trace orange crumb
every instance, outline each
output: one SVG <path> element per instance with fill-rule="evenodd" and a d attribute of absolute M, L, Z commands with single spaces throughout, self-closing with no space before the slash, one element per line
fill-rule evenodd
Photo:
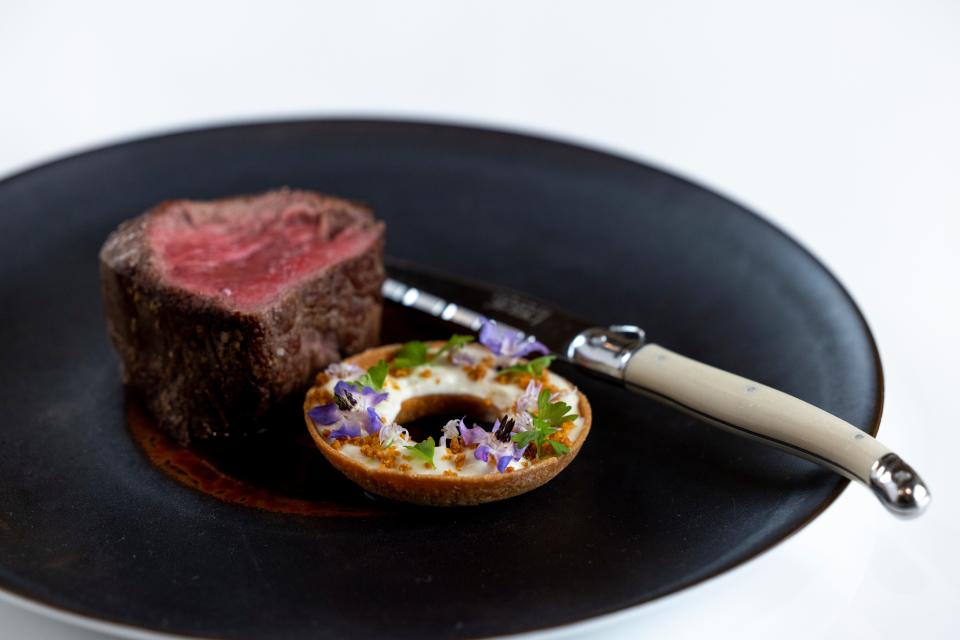
<path fill-rule="evenodd" d="M 452 470 L 446 469 L 448 470 L 444 470 L 443 474 L 444 476 L 453 477 L 457 477 L 458 474 Z"/>
<path fill-rule="evenodd" d="M 512 384 L 524 390 L 533 378 L 528 372 L 508 371 L 501 371 L 496 376 L 497 381 L 504 384 Z"/>
<path fill-rule="evenodd" d="M 429 368 L 425 368 L 419 373 L 419 377 L 420 377 L 425 379 L 431 377 L 432 373 L 432 372 Z"/>
<path fill-rule="evenodd" d="M 306 402 L 313 405 L 320 405 L 327 404 L 333 401 L 333 394 L 325 388 L 317 386 L 312 388 L 308 393 L 306 398 Z"/>
<path fill-rule="evenodd" d="M 485 376 L 488 369 L 484 362 L 482 362 L 475 365 L 464 366 L 464 369 L 467 374 L 468 378 L 474 381 L 477 381 L 481 379 Z"/>
<path fill-rule="evenodd" d="M 393 448 L 383 448 L 380 444 L 378 435 L 372 435 L 356 438 L 350 438 L 349 443 L 359 445 L 361 454 L 369 458 L 379 461 L 382 467 L 389 468 L 394 468 L 397 464 L 400 451 Z"/>

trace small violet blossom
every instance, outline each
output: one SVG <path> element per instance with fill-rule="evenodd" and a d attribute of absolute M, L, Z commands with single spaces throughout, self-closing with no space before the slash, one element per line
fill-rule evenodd
<path fill-rule="evenodd" d="M 490 456 L 494 457 L 498 471 L 504 474 L 511 461 L 516 461 L 521 459 L 527 446 L 518 449 L 512 438 L 514 421 L 506 416 L 495 422 L 490 432 L 478 426 L 468 428 L 460 421 L 460 434 L 467 446 L 476 444 L 475 458 L 485 462 L 489 461 Z"/>
<path fill-rule="evenodd" d="M 409 431 L 396 423 L 390 423 L 382 426 L 379 432 L 379 439 L 381 446 L 385 448 L 389 446 L 397 439 L 409 439 Z"/>
<path fill-rule="evenodd" d="M 467 353 L 465 349 L 456 349 L 449 357 L 451 363 L 458 366 L 470 366 L 476 364 L 477 360 L 471 354 Z"/>
<path fill-rule="evenodd" d="M 479 335 L 479 342 L 491 350 L 497 357 L 497 365 L 508 366 L 515 364 L 518 359 L 534 352 L 549 353 L 549 349 L 543 344 L 536 340 L 534 336 L 529 336 L 525 338 L 523 333 L 514 329 L 502 327 L 492 320 L 487 319 L 481 327 Z"/>
<path fill-rule="evenodd" d="M 323 372 L 330 376 L 341 379 L 354 378 L 364 373 L 364 369 L 354 364 L 340 362 L 329 365 Z"/>
<path fill-rule="evenodd" d="M 542 388 L 541 384 L 531 379 L 524 391 L 518 398 L 516 402 L 516 409 L 518 413 L 530 413 L 538 407 L 538 399 Z"/>
<path fill-rule="evenodd" d="M 460 436 L 461 430 L 466 429 L 463 419 L 455 419 L 447 422 L 442 429 L 442 434 L 437 445 L 442 448 L 448 447 L 449 441 Z"/>
<path fill-rule="evenodd" d="M 515 404 L 515 412 L 509 414 L 509 417 L 514 420 L 514 432 L 523 432 L 533 429 L 533 413 L 536 409 L 538 405 L 538 398 L 543 385 L 531 379 L 524 391 L 518 398 Z"/>
<path fill-rule="evenodd" d="M 312 408 L 308 414 L 316 426 L 335 426 L 327 436 L 332 439 L 356 437 L 377 434 L 384 425 L 373 407 L 387 398 L 387 392 L 377 393 L 373 388 L 365 387 L 359 391 L 349 384 L 341 380 L 334 386 L 334 402 Z"/>

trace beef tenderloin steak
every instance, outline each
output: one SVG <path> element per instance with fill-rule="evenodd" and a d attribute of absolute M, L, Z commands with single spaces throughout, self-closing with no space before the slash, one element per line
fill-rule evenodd
<path fill-rule="evenodd" d="M 182 443 L 213 436 L 244 434 L 269 426 L 271 413 L 285 398 L 307 389 L 316 370 L 375 344 L 379 336 L 382 302 L 384 227 L 367 208 L 341 199 L 312 192 L 283 189 L 260 194 L 209 201 L 169 200 L 136 218 L 122 223 L 107 239 L 100 252 L 100 278 L 109 334 L 121 360 L 124 381 L 141 399 L 160 427 Z"/>

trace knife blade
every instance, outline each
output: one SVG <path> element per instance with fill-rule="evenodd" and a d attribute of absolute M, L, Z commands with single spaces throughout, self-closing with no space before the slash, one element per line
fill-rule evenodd
<path fill-rule="evenodd" d="M 386 261 L 388 275 L 382 287 L 384 299 L 417 310 L 477 332 L 487 318 L 493 320 L 503 327 L 521 332 L 525 336 L 534 336 L 549 348 L 558 358 L 583 365 L 597 373 L 608 374 L 605 366 L 595 367 L 583 361 L 583 352 L 589 335 L 602 349 L 608 337 L 633 348 L 643 345 L 643 331 L 634 325 L 616 325 L 603 329 L 533 296 L 507 288 L 499 288 L 462 278 L 454 278 L 404 260 L 388 257 Z"/>
<path fill-rule="evenodd" d="M 867 486 L 889 511 L 901 517 L 915 517 L 924 511 L 930 502 L 930 492 L 917 473 L 895 453 L 858 428 L 810 404 L 765 385 L 694 360 L 647 341 L 642 330 L 634 325 L 594 326 L 528 294 L 451 277 L 389 256 L 386 261 L 388 275 L 381 289 L 384 299 L 478 332 L 487 319 L 542 341 L 556 356 L 640 394 L 668 404 L 713 425 L 784 450 L 817 463 Z"/>

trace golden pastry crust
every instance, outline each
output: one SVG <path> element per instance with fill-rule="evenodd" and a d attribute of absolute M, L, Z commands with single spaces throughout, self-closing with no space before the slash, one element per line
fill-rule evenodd
<path fill-rule="evenodd" d="M 330 401 L 329 392 L 321 386 L 327 381 L 327 375 L 320 373 L 316 384 L 307 394 L 304 406 L 304 415 L 308 431 L 321 452 L 333 466 L 354 482 L 371 493 L 401 501 L 432 506 L 474 505 L 509 498 L 534 489 L 548 482 L 568 465 L 578 454 L 589 432 L 592 421 L 591 407 L 586 397 L 578 390 L 578 412 L 583 424 L 577 439 L 570 444 L 569 451 L 563 455 L 544 458 L 525 468 L 512 470 L 507 473 L 494 473 L 476 476 L 412 474 L 396 468 L 370 467 L 340 452 L 326 440 L 306 413 L 312 408 Z M 344 361 L 367 369 L 382 359 L 389 362 L 401 345 L 388 345 L 367 350 Z M 435 348 L 443 344 L 439 342 L 430 344 Z"/>

